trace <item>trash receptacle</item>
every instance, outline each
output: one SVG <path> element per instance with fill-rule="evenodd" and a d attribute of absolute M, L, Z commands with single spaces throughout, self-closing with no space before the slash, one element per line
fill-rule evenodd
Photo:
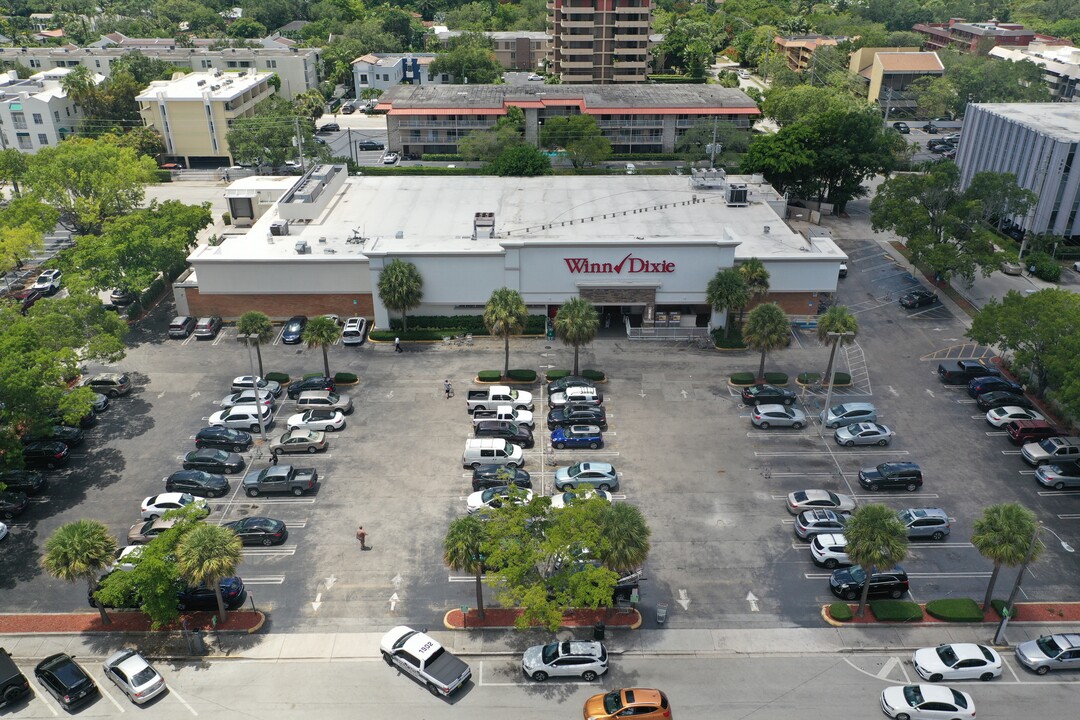
<path fill-rule="evenodd" d="M 605 632 L 606 628 L 604 623 L 601 621 L 594 624 L 594 640 L 599 641 L 603 641 L 605 638 Z"/>
<path fill-rule="evenodd" d="M 547 339 L 552 341 L 555 337 L 555 330 L 553 325 L 549 324 L 547 331 Z"/>

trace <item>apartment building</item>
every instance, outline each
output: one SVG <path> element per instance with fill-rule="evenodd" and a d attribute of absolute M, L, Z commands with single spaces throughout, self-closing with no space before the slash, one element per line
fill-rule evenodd
<path fill-rule="evenodd" d="M 552 39 L 548 70 L 558 76 L 563 84 L 589 84 L 642 83 L 646 82 L 649 57 L 649 35 L 651 20 L 651 0 L 547 0 Z"/>
<path fill-rule="evenodd" d="M 902 109 L 914 109 L 917 105 L 917 96 L 909 90 L 912 83 L 923 77 L 939 77 L 944 75 L 944 67 L 936 52 L 879 52 L 874 55 L 869 74 L 868 101 L 876 103 L 883 108 Z"/>
<path fill-rule="evenodd" d="M 992 57 L 1013 62 L 1030 61 L 1039 66 L 1043 72 L 1043 77 L 1055 102 L 1073 102 L 1076 98 L 1077 83 L 1080 78 L 1080 49 L 1070 46 L 1051 46 L 1044 43 L 1033 43 L 1025 47 L 995 47 L 988 53 Z"/>
<path fill-rule="evenodd" d="M 913 26 L 913 31 L 924 36 L 923 50 L 936 51 L 950 46 L 967 53 L 986 54 L 994 47 L 1005 46 L 1026 46 L 1038 41 L 1053 45 L 1069 45 L 1069 40 L 1040 34 L 1027 28 L 1021 24 L 993 21 L 969 23 L 960 18 L 951 18 L 947 23 L 918 23 Z"/>
<path fill-rule="evenodd" d="M 550 54 L 552 46 L 552 35 L 542 32 L 516 31 L 504 31 L 502 32 L 484 32 L 483 35 L 491 40 L 496 59 L 504 69 L 514 71 L 537 71 Z M 462 31 L 449 30 L 446 26 L 432 26 L 432 36 L 445 49 L 452 39 L 461 35 Z"/>
<path fill-rule="evenodd" d="M 53 69 L 37 73 L 27 79 L 20 80 L 14 71 L 0 74 L 0 148 L 13 148 L 28 154 L 34 154 L 42 148 L 56 145 L 75 131 L 83 116 L 79 107 L 68 97 L 61 84 L 63 78 L 71 69 Z M 94 76 L 95 83 L 100 83 L 105 79 L 99 74 Z"/>
<path fill-rule="evenodd" d="M 821 46 L 834 46 L 849 39 L 843 36 L 800 35 L 788 37 L 776 36 L 773 41 L 776 49 L 784 58 L 789 69 L 800 73 L 811 67 L 814 52 Z"/>
<path fill-rule="evenodd" d="M 409 84 L 441 83 L 452 81 L 448 75 L 432 76 L 428 68 L 437 57 L 435 53 L 369 53 L 352 61 L 354 84 L 358 97 L 363 90 L 372 89 L 384 91 L 391 87 L 404 83 Z"/>

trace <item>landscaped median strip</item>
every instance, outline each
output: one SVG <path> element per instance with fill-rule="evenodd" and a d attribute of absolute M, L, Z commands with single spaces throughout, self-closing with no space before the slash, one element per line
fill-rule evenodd
<path fill-rule="evenodd" d="M 444 626 L 449 630 L 502 629 L 513 629 L 517 619 L 525 610 L 510 608 L 485 608 L 485 618 L 481 621 L 477 609 L 469 609 L 467 614 L 461 609 L 450 609 L 444 616 Z M 575 628 L 592 627 L 601 622 L 609 629 L 638 630 L 644 622 L 640 612 L 634 609 L 627 612 L 604 609 L 580 609 L 569 611 L 563 615 L 561 626 L 567 628 Z"/>
<path fill-rule="evenodd" d="M 138 611 L 111 611 L 109 615 L 111 624 L 103 624 L 99 613 L 15 614 L 0 614 L 0 634 L 93 633 L 175 632 L 181 630 L 179 622 L 154 630 L 148 616 Z M 260 631 L 267 619 L 262 611 L 237 610 L 229 612 L 227 622 L 214 624 L 212 618 L 217 614 L 211 611 L 183 613 L 180 619 L 187 620 L 187 630 L 214 630 L 218 633 L 236 633 L 251 634 Z"/>
<path fill-rule="evenodd" d="M 978 611 L 981 607 L 972 600 L 967 600 L 968 607 L 955 607 L 958 619 L 953 620 L 941 619 L 950 615 L 941 612 L 943 600 L 920 604 L 903 601 L 870 601 L 862 617 L 855 616 L 859 604 L 838 602 L 821 606 L 822 620 L 835 627 L 877 625 L 911 625 L 915 623 L 962 625 L 997 624 L 1003 619 L 995 607 L 983 614 L 981 620 L 964 620 L 959 618 L 963 616 L 971 617 L 971 605 Z M 1080 602 L 1025 602 L 1015 603 L 1011 623 L 1080 623 Z M 895 609 L 900 610 L 897 603 L 918 608 L 922 613 L 922 618 L 910 619 L 883 620 L 875 616 L 873 609 L 876 604 L 884 615 L 891 615 Z M 846 605 L 853 615 L 850 620 L 838 620 L 833 618 L 831 608 L 837 605 Z M 961 603 L 966 599 L 949 599 L 954 603 Z M 936 611 L 939 618 L 928 612 L 928 605 L 930 611 Z"/>

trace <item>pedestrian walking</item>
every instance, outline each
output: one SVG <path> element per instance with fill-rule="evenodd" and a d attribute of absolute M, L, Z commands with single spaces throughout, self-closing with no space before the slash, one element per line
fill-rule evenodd
<path fill-rule="evenodd" d="M 448 379 L 444 381 L 445 398 L 450 399 L 454 395 L 453 388 L 451 383 Z"/>
<path fill-rule="evenodd" d="M 361 524 L 356 531 L 356 537 L 360 543 L 361 547 L 361 550 L 367 550 L 366 541 L 367 533 Z"/>
<path fill-rule="evenodd" d="M 271 455 L 271 465 L 275 467 L 278 463 L 279 457 L 278 459 L 278 454 L 272 452 Z"/>
<path fill-rule="evenodd" d="M 395 341 L 395 352 L 400 353 L 404 352 L 403 351 L 403 350 L 400 343 L 400 338 L 396 337 L 394 343 Z"/>

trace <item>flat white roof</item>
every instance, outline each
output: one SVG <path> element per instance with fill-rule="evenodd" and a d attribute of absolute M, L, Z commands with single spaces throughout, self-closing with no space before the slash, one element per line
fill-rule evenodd
<path fill-rule="evenodd" d="M 1080 142 L 1080 104 L 1074 103 L 974 103 L 974 107 L 1028 127 L 1046 136 L 1065 142 Z"/>
<path fill-rule="evenodd" d="M 213 100 L 229 100 L 241 95 L 268 78 L 272 73 L 257 73 L 248 70 L 239 73 L 199 72 L 187 74 L 180 78 L 173 80 L 152 81 L 148 87 L 137 96 L 136 100 L 156 100 L 160 97 L 166 100 L 201 100 L 208 96 Z"/>

